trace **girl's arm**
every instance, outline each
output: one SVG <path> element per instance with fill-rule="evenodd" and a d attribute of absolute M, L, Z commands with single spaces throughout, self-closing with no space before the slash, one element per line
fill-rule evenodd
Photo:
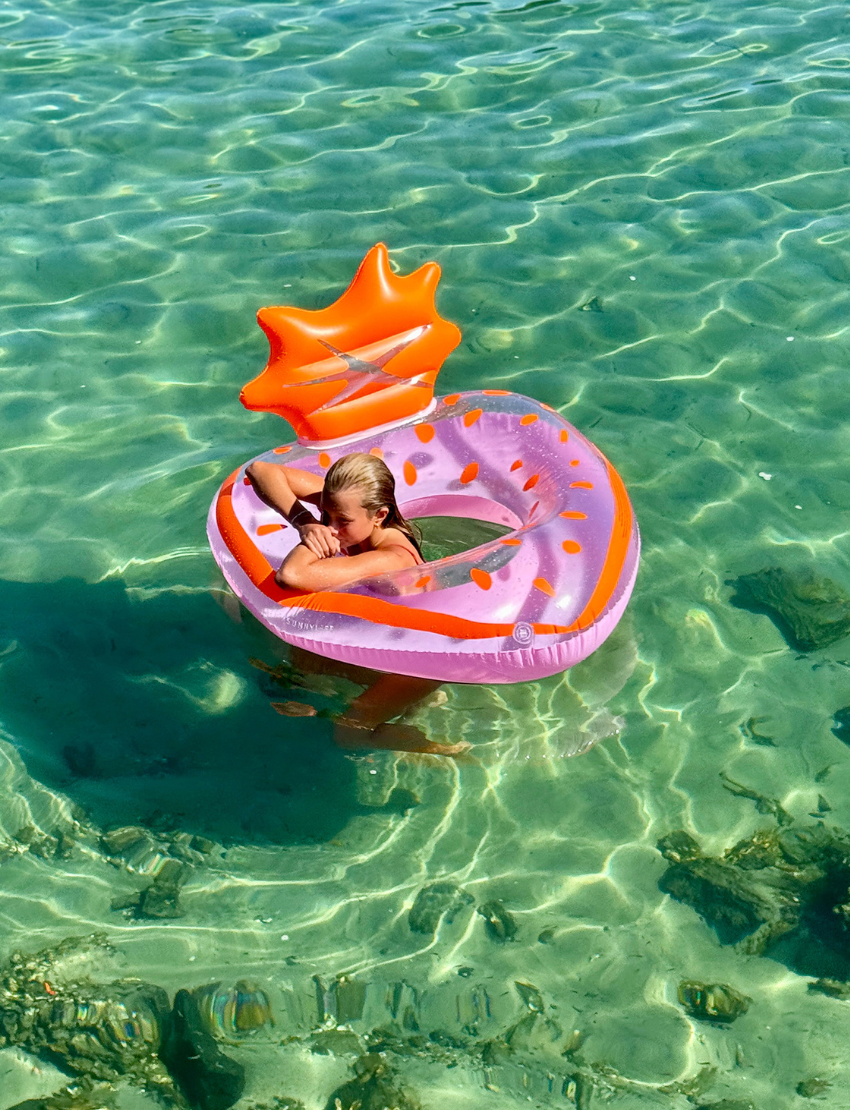
<path fill-rule="evenodd" d="M 275 581 L 282 587 L 311 592 L 349 584 L 363 578 L 415 565 L 414 557 L 398 547 L 388 550 L 378 549 L 340 559 L 328 559 L 320 557 L 303 544 L 299 544 L 287 557 L 276 574 Z"/>
<path fill-rule="evenodd" d="M 295 522 L 290 515 L 294 510 L 297 515 L 299 507 L 302 511 L 305 507 L 299 503 L 299 499 L 318 505 L 320 501 L 324 483 L 321 478 L 307 471 L 258 460 L 247 467 L 246 473 L 258 495 L 263 501 L 293 523 Z"/>
<path fill-rule="evenodd" d="M 324 484 L 323 479 L 307 471 L 272 463 L 258 461 L 251 464 L 245 471 L 260 499 L 278 512 L 298 530 L 302 542 L 309 545 L 317 556 L 329 557 L 339 552 L 339 543 L 325 526 L 317 522 L 311 513 L 302 502 L 319 505 Z"/>

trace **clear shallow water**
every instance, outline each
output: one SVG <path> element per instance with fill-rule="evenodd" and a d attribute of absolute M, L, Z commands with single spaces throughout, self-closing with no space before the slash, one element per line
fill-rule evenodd
<path fill-rule="evenodd" d="M 849 643 L 801 658 L 767 619 L 730 607 L 728 578 L 766 566 L 813 564 L 850 590 L 848 299 L 850 54 L 844 5 L 781 4 L 457 3 L 99 4 L 59 2 L 0 12 L 0 66 L 3 72 L 0 508 L 0 721 L 5 735 L 0 821 L 9 846 L 26 825 L 49 831 L 83 822 L 68 859 L 21 850 L 1 864 L 2 955 L 101 929 L 115 945 L 113 964 L 92 953 L 89 972 L 106 979 L 132 974 L 174 989 L 251 978 L 268 990 L 278 1023 L 231 1049 L 249 1069 L 244 1109 L 286 1093 L 317 1109 L 349 1074 L 353 1055 L 312 1053 L 306 1038 L 320 1022 L 314 981 L 348 973 L 369 985 L 357 1033 L 400 1022 L 409 1005 L 424 1035 L 496 1037 L 528 1011 L 513 982 L 533 983 L 562 1028 L 585 1033 L 584 1056 L 625 1076 L 612 1107 L 694 1106 L 664 1085 L 718 1067 L 705 1101 L 744 1097 L 779 1110 L 802 1105 L 794 1086 L 813 1074 L 833 1080 L 821 1104 L 840 1108 L 850 1071 L 848 1006 L 813 994 L 783 964 L 725 948 L 694 911 L 660 894 L 658 837 L 683 826 L 715 853 L 769 822 L 721 786 L 719 771 L 778 799 L 804 825 L 822 793 L 836 824 L 850 829 L 850 758 L 830 729 L 834 711 L 850 702 Z M 335 750 L 326 721 L 281 719 L 267 704 L 281 693 L 248 659 L 276 662 L 276 645 L 251 624 L 233 624 L 204 537 L 205 510 L 221 478 L 287 434 L 276 418 L 244 412 L 236 394 L 267 357 L 253 314 L 264 303 L 324 306 L 345 286 L 366 249 L 381 238 L 405 272 L 433 257 L 444 267 L 439 307 L 465 334 L 441 375 L 440 390 L 506 386 L 554 405 L 598 443 L 626 479 L 644 536 L 644 561 L 629 614 L 608 646 L 568 677 L 507 689 L 448 687 L 448 701 L 415 717 L 435 739 L 474 741 L 467 761 Z M 221 848 L 191 870 L 177 921 L 132 921 L 109 904 L 141 881 L 106 862 L 98 830 L 138 822 L 210 836 Z M 395 1060 L 423 1107 L 563 1105 L 558 1058 L 539 1052 L 486 1073 L 472 1051 Z M 749 1012 L 727 1030 L 691 1022 L 675 1001 L 676 983 L 690 977 L 731 983 L 754 998 Z M 476 899 L 431 938 L 410 931 L 406 914 L 422 885 L 448 877 Z M 0 1110 L 63 1082 L 9 1048 L 0 1052 Z M 513 943 L 494 944 L 473 905 L 499 898 L 519 923 Z M 776 746 L 756 745 L 739 727 L 753 716 Z M 337 705 L 344 689 L 314 690 L 317 705 Z M 564 756 L 602 736 L 581 759 Z M 123 1106 L 151 1105 L 125 1090 Z"/>

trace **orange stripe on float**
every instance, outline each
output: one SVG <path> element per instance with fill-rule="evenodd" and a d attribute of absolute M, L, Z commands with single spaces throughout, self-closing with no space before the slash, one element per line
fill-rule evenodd
<path fill-rule="evenodd" d="M 257 528 L 257 535 L 262 536 L 270 534 L 283 529 L 286 526 L 281 523 L 274 523 L 261 525 Z"/>
<path fill-rule="evenodd" d="M 477 478 L 479 470 L 479 464 L 476 462 L 470 462 L 463 470 L 460 477 L 461 484 L 468 484 Z"/>
<path fill-rule="evenodd" d="M 443 399 L 444 404 L 451 406 L 455 405 L 459 401 L 461 394 L 459 393 L 446 396 Z"/>
<path fill-rule="evenodd" d="M 567 429 L 561 429 L 559 436 L 560 442 L 564 443 L 568 441 L 569 437 L 569 433 Z"/>
<path fill-rule="evenodd" d="M 417 580 L 415 584 L 415 588 L 424 588 L 431 580 L 430 576 L 426 575 Z"/>
<path fill-rule="evenodd" d="M 427 443 L 433 438 L 435 431 L 433 425 L 426 423 L 415 425 L 415 433 L 420 442 Z"/>
<path fill-rule="evenodd" d="M 479 418 L 482 414 L 482 409 L 479 408 L 471 410 L 464 414 L 463 419 L 463 423 L 467 428 L 472 426 Z"/>
<path fill-rule="evenodd" d="M 510 391 L 505 390 L 491 389 L 486 389 L 481 391 L 482 393 L 489 396 L 506 396 L 510 395 Z"/>
<path fill-rule="evenodd" d="M 492 580 L 490 574 L 483 570 L 473 567 L 470 571 L 470 577 L 473 582 L 483 590 L 489 590 L 492 584 Z"/>
<path fill-rule="evenodd" d="M 526 491 L 534 487 L 537 483 L 539 479 L 540 475 L 538 474 L 534 474 L 528 478 L 523 487 L 523 491 Z"/>
<path fill-rule="evenodd" d="M 288 593 L 274 583 L 274 572 L 269 562 L 257 548 L 240 523 L 233 508 L 232 501 L 232 492 L 239 472 L 238 468 L 222 485 L 216 504 L 216 523 L 223 540 L 239 565 L 254 585 L 261 589 L 263 593 L 271 599 L 277 601 Z"/>
<path fill-rule="evenodd" d="M 326 469 L 330 467 L 331 463 L 331 459 L 329 455 L 325 452 L 321 452 L 318 456 L 318 462 L 321 467 Z"/>
<path fill-rule="evenodd" d="M 282 454 L 290 452 L 292 449 L 292 445 L 288 445 L 275 448 L 273 453 L 278 454 Z"/>
<path fill-rule="evenodd" d="M 410 460 L 405 460 L 403 467 L 403 473 L 405 481 L 409 485 L 413 485 L 417 479 L 417 471 L 414 465 Z"/>
<path fill-rule="evenodd" d="M 614 517 L 606 557 L 597 583 L 582 613 L 569 627 L 570 632 L 582 631 L 595 621 L 608 604 L 620 579 L 631 539 L 633 522 L 632 509 L 622 479 L 607 459 L 603 458 L 607 467 L 609 482 L 614 498 Z"/>
<path fill-rule="evenodd" d="M 539 416 L 536 414 L 530 413 L 524 415 L 520 420 L 520 426 L 527 426 L 537 421 Z"/>
<path fill-rule="evenodd" d="M 570 483 L 569 488 L 593 489 L 593 483 L 586 481 L 578 481 Z"/>
<path fill-rule="evenodd" d="M 512 546 L 517 546 L 521 545 L 522 541 L 517 538 L 507 538 L 499 541 L 501 545 Z"/>
<path fill-rule="evenodd" d="M 568 519 L 587 519 L 587 514 L 579 511 L 571 511 L 564 511 L 559 514 L 560 517 Z"/>
<path fill-rule="evenodd" d="M 320 591 L 282 600 L 280 604 L 289 607 L 295 606 L 308 610 L 355 617 L 386 626 L 434 633 L 458 639 L 492 638 L 512 635 L 515 625 L 507 623 L 484 623 L 446 614 L 394 604 L 381 599 L 352 594 Z"/>
<path fill-rule="evenodd" d="M 533 584 L 537 589 L 551 597 L 555 597 L 555 590 L 545 578 L 539 577 L 533 580 Z"/>
<path fill-rule="evenodd" d="M 512 472 L 522 467 L 523 464 L 521 459 L 517 459 L 511 464 L 510 471 Z"/>

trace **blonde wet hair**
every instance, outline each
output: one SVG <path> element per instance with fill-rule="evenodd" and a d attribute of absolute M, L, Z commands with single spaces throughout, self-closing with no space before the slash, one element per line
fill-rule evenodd
<path fill-rule="evenodd" d="M 372 516 L 382 508 L 389 510 L 382 527 L 395 527 L 404 534 L 422 557 L 419 529 L 404 517 L 399 510 L 395 498 L 395 478 L 386 463 L 376 456 L 364 453 L 352 453 L 339 458 L 326 473 L 323 492 L 333 495 L 345 490 L 354 489 L 359 493 L 362 507 Z"/>

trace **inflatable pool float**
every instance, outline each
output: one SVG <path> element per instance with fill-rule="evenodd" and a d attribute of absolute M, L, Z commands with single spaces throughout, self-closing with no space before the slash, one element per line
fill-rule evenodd
<path fill-rule="evenodd" d="M 453 682 L 506 684 L 559 673 L 592 653 L 614 629 L 631 595 L 639 560 L 639 532 L 623 481 L 598 449 L 549 406 L 503 389 L 488 389 L 433 398 L 434 383 L 442 362 L 461 340 L 457 327 L 439 317 L 433 302 L 440 268 L 431 262 L 405 278 L 391 272 L 386 246 L 379 244 L 368 253 L 350 286 L 335 304 L 318 312 L 278 306 L 259 310 L 258 321 L 270 340 L 270 359 L 262 373 L 244 387 L 240 400 L 249 409 L 278 413 L 292 424 L 299 439 L 257 457 L 323 474 L 336 459 L 355 450 L 382 456 L 396 477 L 397 503 L 406 518 L 445 516 L 470 518 L 504 526 L 508 533 L 465 552 L 327 590 L 304 594 L 277 586 L 274 573 L 299 540 L 298 532 L 258 498 L 244 473 L 250 459 L 224 481 L 209 510 L 208 535 L 217 563 L 239 599 L 264 625 L 286 642 L 331 658 L 383 671 Z"/>

